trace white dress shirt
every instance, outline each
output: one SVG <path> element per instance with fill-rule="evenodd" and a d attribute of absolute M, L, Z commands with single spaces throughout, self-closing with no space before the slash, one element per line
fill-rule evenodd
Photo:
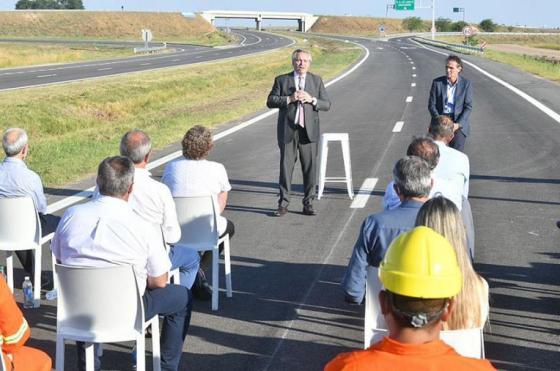
<path fill-rule="evenodd" d="M 217 195 L 222 192 L 229 192 L 231 188 L 225 167 L 220 163 L 203 159 L 201 160 L 193 160 L 182 157 L 169 163 L 165 168 L 162 178 L 162 182 L 169 187 L 173 197 L 185 197 L 196 196 Z M 227 220 L 220 215 L 217 222 L 220 235 L 225 231 L 227 224 Z"/>
<path fill-rule="evenodd" d="M 457 188 L 461 190 L 462 197 L 468 198 L 470 171 L 470 166 L 468 157 L 463 153 L 455 149 L 448 147 L 444 142 L 435 140 L 435 142 L 439 149 L 440 153 L 440 159 L 434 171 L 434 175 L 439 178 L 445 179 L 454 183 Z"/>
<path fill-rule="evenodd" d="M 171 267 L 171 263 L 164 248 L 161 234 L 154 233 L 155 229 L 135 213 L 127 202 L 121 199 L 102 195 L 87 203 L 71 207 L 66 211 L 59 224 L 51 244 L 51 249 L 57 260 L 64 264 L 77 266 L 100 267 L 129 264 L 133 266 L 141 293 L 145 291 L 147 277 L 158 277 L 169 271 Z"/>
<path fill-rule="evenodd" d="M 144 219 L 152 224 L 161 226 L 166 242 L 171 244 L 177 242 L 181 236 L 181 230 L 178 222 L 175 205 L 169 188 L 165 185 L 151 178 L 151 174 L 146 168 L 135 168 L 134 181 L 133 189 L 128 202 L 134 211 Z"/>
<path fill-rule="evenodd" d="M 39 213 L 46 214 L 47 204 L 41 180 L 38 174 L 29 169 L 23 160 L 13 157 L 6 157 L 0 166 L 0 198 L 31 197 L 33 200 L 36 208 Z"/>

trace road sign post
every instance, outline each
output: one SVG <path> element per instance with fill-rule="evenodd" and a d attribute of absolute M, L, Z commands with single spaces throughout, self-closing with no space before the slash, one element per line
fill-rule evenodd
<path fill-rule="evenodd" d="M 415 0 L 395 0 L 395 10 L 399 10 L 410 11 L 415 9 Z"/>

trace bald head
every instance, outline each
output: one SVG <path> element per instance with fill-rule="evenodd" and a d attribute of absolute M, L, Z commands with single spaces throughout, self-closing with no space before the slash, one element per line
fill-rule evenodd
<path fill-rule="evenodd" d="M 135 165 L 139 164 L 147 160 L 146 156 L 150 153 L 151 149 L 151 140 L 149 136 L 144 132 L 140 130 L 133 130 L 128 132 L 122 137 L 120 145 L 120 154 L 127 157 L 131 159 Z"/>
<path fill-rule="evenodd" d="M 5 153 L 7 157 L 13 157 L 19 155 L 23 151 L 26 146 L 28 141 L 28 137 L 26 133 L 23 129 L 17 128 L 9 128 L 4 132 L 2 145 Z"/>

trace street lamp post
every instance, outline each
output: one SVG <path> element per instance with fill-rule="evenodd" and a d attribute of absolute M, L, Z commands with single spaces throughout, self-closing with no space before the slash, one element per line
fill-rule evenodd
<path fill-rule="evenodd" d="M 435 30 L 436 32 L 435 23 L 435 0 L 432 0 L 432 21 L 431 34 L 432 40 L 435 40 Z"/>

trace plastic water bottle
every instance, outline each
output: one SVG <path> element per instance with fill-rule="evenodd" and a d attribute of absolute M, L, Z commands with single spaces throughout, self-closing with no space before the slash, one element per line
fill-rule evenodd
<path fill-rule="evenodd" d="M 26 308 L 34 308 L 35 306 L 33 294 L 33 285 L 31 281 L 30 280 L 29 276 L 25 276 L 24 281 L 22 284 L 22 288 L 24 299 L 23 307 Z"/>

